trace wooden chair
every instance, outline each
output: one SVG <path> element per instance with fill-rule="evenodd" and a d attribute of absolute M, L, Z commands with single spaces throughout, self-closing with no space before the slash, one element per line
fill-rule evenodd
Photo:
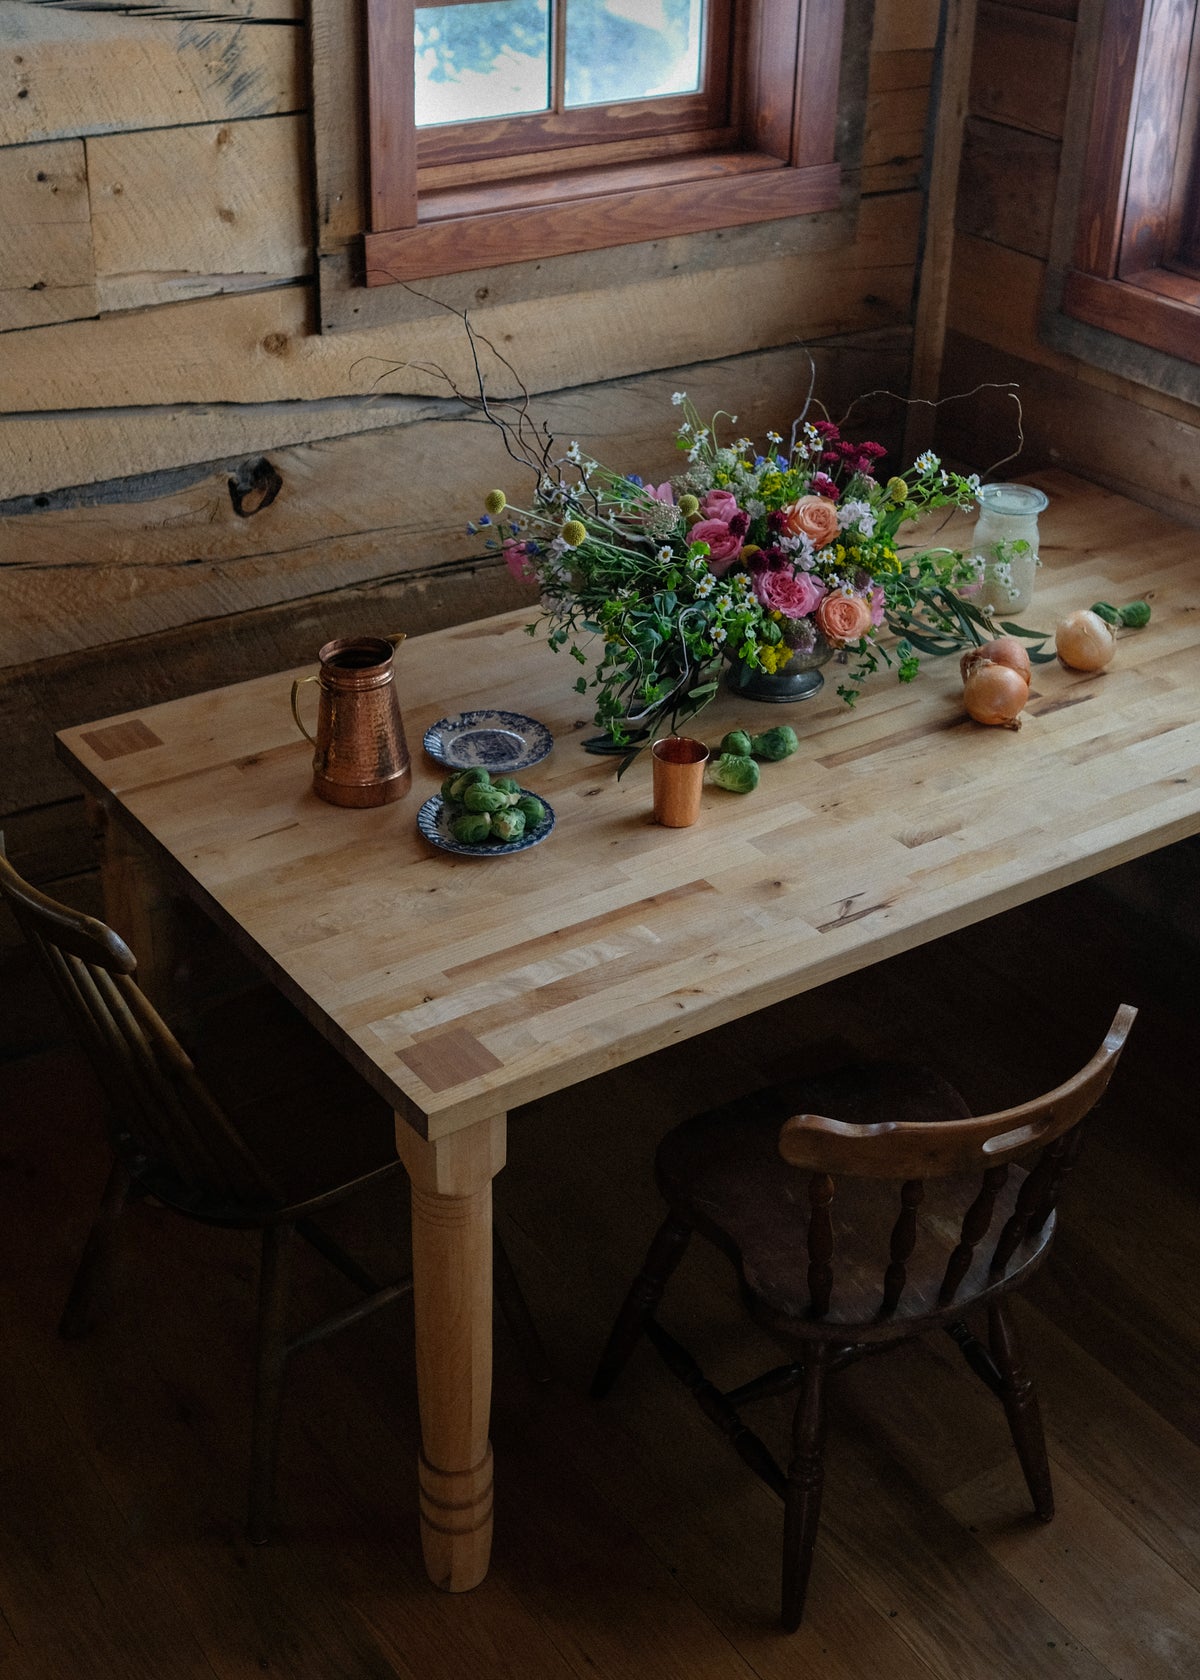
<path fill-rule="evenodd" d="M 62 1315 L 60 1334 L 75 1339 L 90 1328 L 117 1221 L 130 1195 L 147 1195 L 183 1216 L 213 1225 L 262 1231 L 248 1532 L 255 1544 L 266 1541 L 271 1521 L 284 1372 L 289 1355 L 411 1292 L 411 1277 L 382 1287 L 315 1223 L 313 1217 L 403 1169 L 395 1153 L 393 1112 L 271 987 L 238 996 L 202 1024 L 190 1055 L 146 998 L 135 980 L 136 960 L 119 936 L 103 923 L 57 903 L 24 882 L 4 857 L 0 839 L 0 891 L 40 960 L 95 1070 L 110 1108 L 114 1162 Z M 317 1324 L 288 1335 L 286 1324 L 294 1235 L 299 1234 L 362 1292 L 363 1299 Z M 496 1295 L 536 1381 L 549 1380 L 547 1360 L 499 1237 L 494 1248 Z"/>
<path fill-rule="evenodd" d="M 1086 1117 L 1108 1084 L 1137 1011 L 1123 1005 L 1092 1061 L 1065 1084 L 1023 1105 L 975 1119 L 954 1087 L 926 1069 L 882 1063 L 791 1082 L 691 1119 L 668 1133 L 656 1153 L 657 1181 L 669 1209 L 613 1329 L 593 1382 L 593 1397 L 605 1396 L 643 1332 L 748 1464 L 785 1502 L 781 1620 L 790 1632 L 801 1620 L 820 1512 L 826 1376 L 866 1354 L 882 1352 L 941 1325 L 956 1341 L 971 1368 L 1001 1400 L 1038 1518 L 1049 1522 L 1054 1512 L 1051 1481 L 1034 1384 L 1026 1372 L 1005 1298 L 1041 1266 L 1053 1238 L 1059 1195 L 1079 1151 Z M 734 1262 L 746 1307 L 762 1326 L 798 1349 L 794 1360 L 723 1394 L 707 1380 L 689 1353 L 657 1322 L 656 1309 L 694 1231 L 716 1243 Z M 787 1473 L 739 1415 L 748 1402 L 799 1389 Z M 987 1306 L 989 1347 L 967 1328 L 966 1313 Z"/>

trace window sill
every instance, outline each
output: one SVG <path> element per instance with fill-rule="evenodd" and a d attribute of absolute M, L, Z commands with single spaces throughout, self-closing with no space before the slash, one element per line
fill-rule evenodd
<path fill-rule="evenodd" d="M 1189 363 L 1200 364 L 1200 286 L 1182 276 L 1160 269 L 1121 280 L 1100 278 L 1075 269 L 1066 273 L 1061 304 L 1065 314 L 1083 323 Z"/>
<path fill-rule="evenodd" d="M 764 152 L 695 153 L 650 163 L 632 163 L 606 169 L 573 171 L 569 176 L 534 176 L 492 187 L 454 188 L 421 197 L 418 226 L 364 234 L 363 279 L 368 287 L 453 274 L 726 227 L 738 226 L 839 208 L 841 200 L 841 171 L 836 162 L 792 168 Z"/>

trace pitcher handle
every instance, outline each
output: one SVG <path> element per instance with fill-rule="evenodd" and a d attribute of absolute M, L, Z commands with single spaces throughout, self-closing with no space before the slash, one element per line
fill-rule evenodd
<path fill-rule="evenodd" d="M 293 716 L 299 730 L 310 744 L 317 745 L 315 738 L 310 735 L 299 714 L 297 697 L 299 688 L 305 684 L 319 681 L 319 675 L 315 674 L 301 679 L 297 679 L 293 681 L 291 692 L 291 706 Z"/>

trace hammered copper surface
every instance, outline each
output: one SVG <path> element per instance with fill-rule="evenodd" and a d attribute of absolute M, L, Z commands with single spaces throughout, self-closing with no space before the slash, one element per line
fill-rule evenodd
<path fill-rule="evenodd" d="M 382 638 L 364 637 L 333 640 L 320 649 L 319 706 L 313 768 L 313 790 L 322 798 L 337 805 L 360 808 L 382 805 L 403 797 L 411 786 L 411 763 L 394 682 L 394 655 L 392 643 Z"/>

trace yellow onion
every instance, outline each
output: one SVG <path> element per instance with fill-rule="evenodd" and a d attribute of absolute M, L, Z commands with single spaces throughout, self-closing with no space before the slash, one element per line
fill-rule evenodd
<path fill-rule="evenodd" d="M 1062 663 L 1072 669 L 1089 672 L 1102 670 L 1111 660 L 1115 651 L 1115 638 L 1109 625 L 1097 614 L 1090 610 L 1082 609 L 1069 614 L 1057 624 L 1055 632 L 1056 651 Z"/>
<path fill-rule="evenodd" d="M 975 668 L 982 662 L 988 661 L 1006 666 L 1018 672 L 1024 679 L 1027 686 L 1031 683 L 1032 667 L 1028 652 L 1019 638 L 1012 636 L 1002 636 L 988 641 L 977 647 L 967 649 L 960 657 L 960 673 L 964 682 Z"/>
<path fill-rule="evenodd" d="M 963 697 L 967 713 L 977 722 L 987 725 L 997 725 L 1015 729 L 1020 729 L 1020 714 L 1029 697 L 1029 685 L 1020 672 L 1005 664 L 985 659 L 976 663 L 965 680 Z"/>

